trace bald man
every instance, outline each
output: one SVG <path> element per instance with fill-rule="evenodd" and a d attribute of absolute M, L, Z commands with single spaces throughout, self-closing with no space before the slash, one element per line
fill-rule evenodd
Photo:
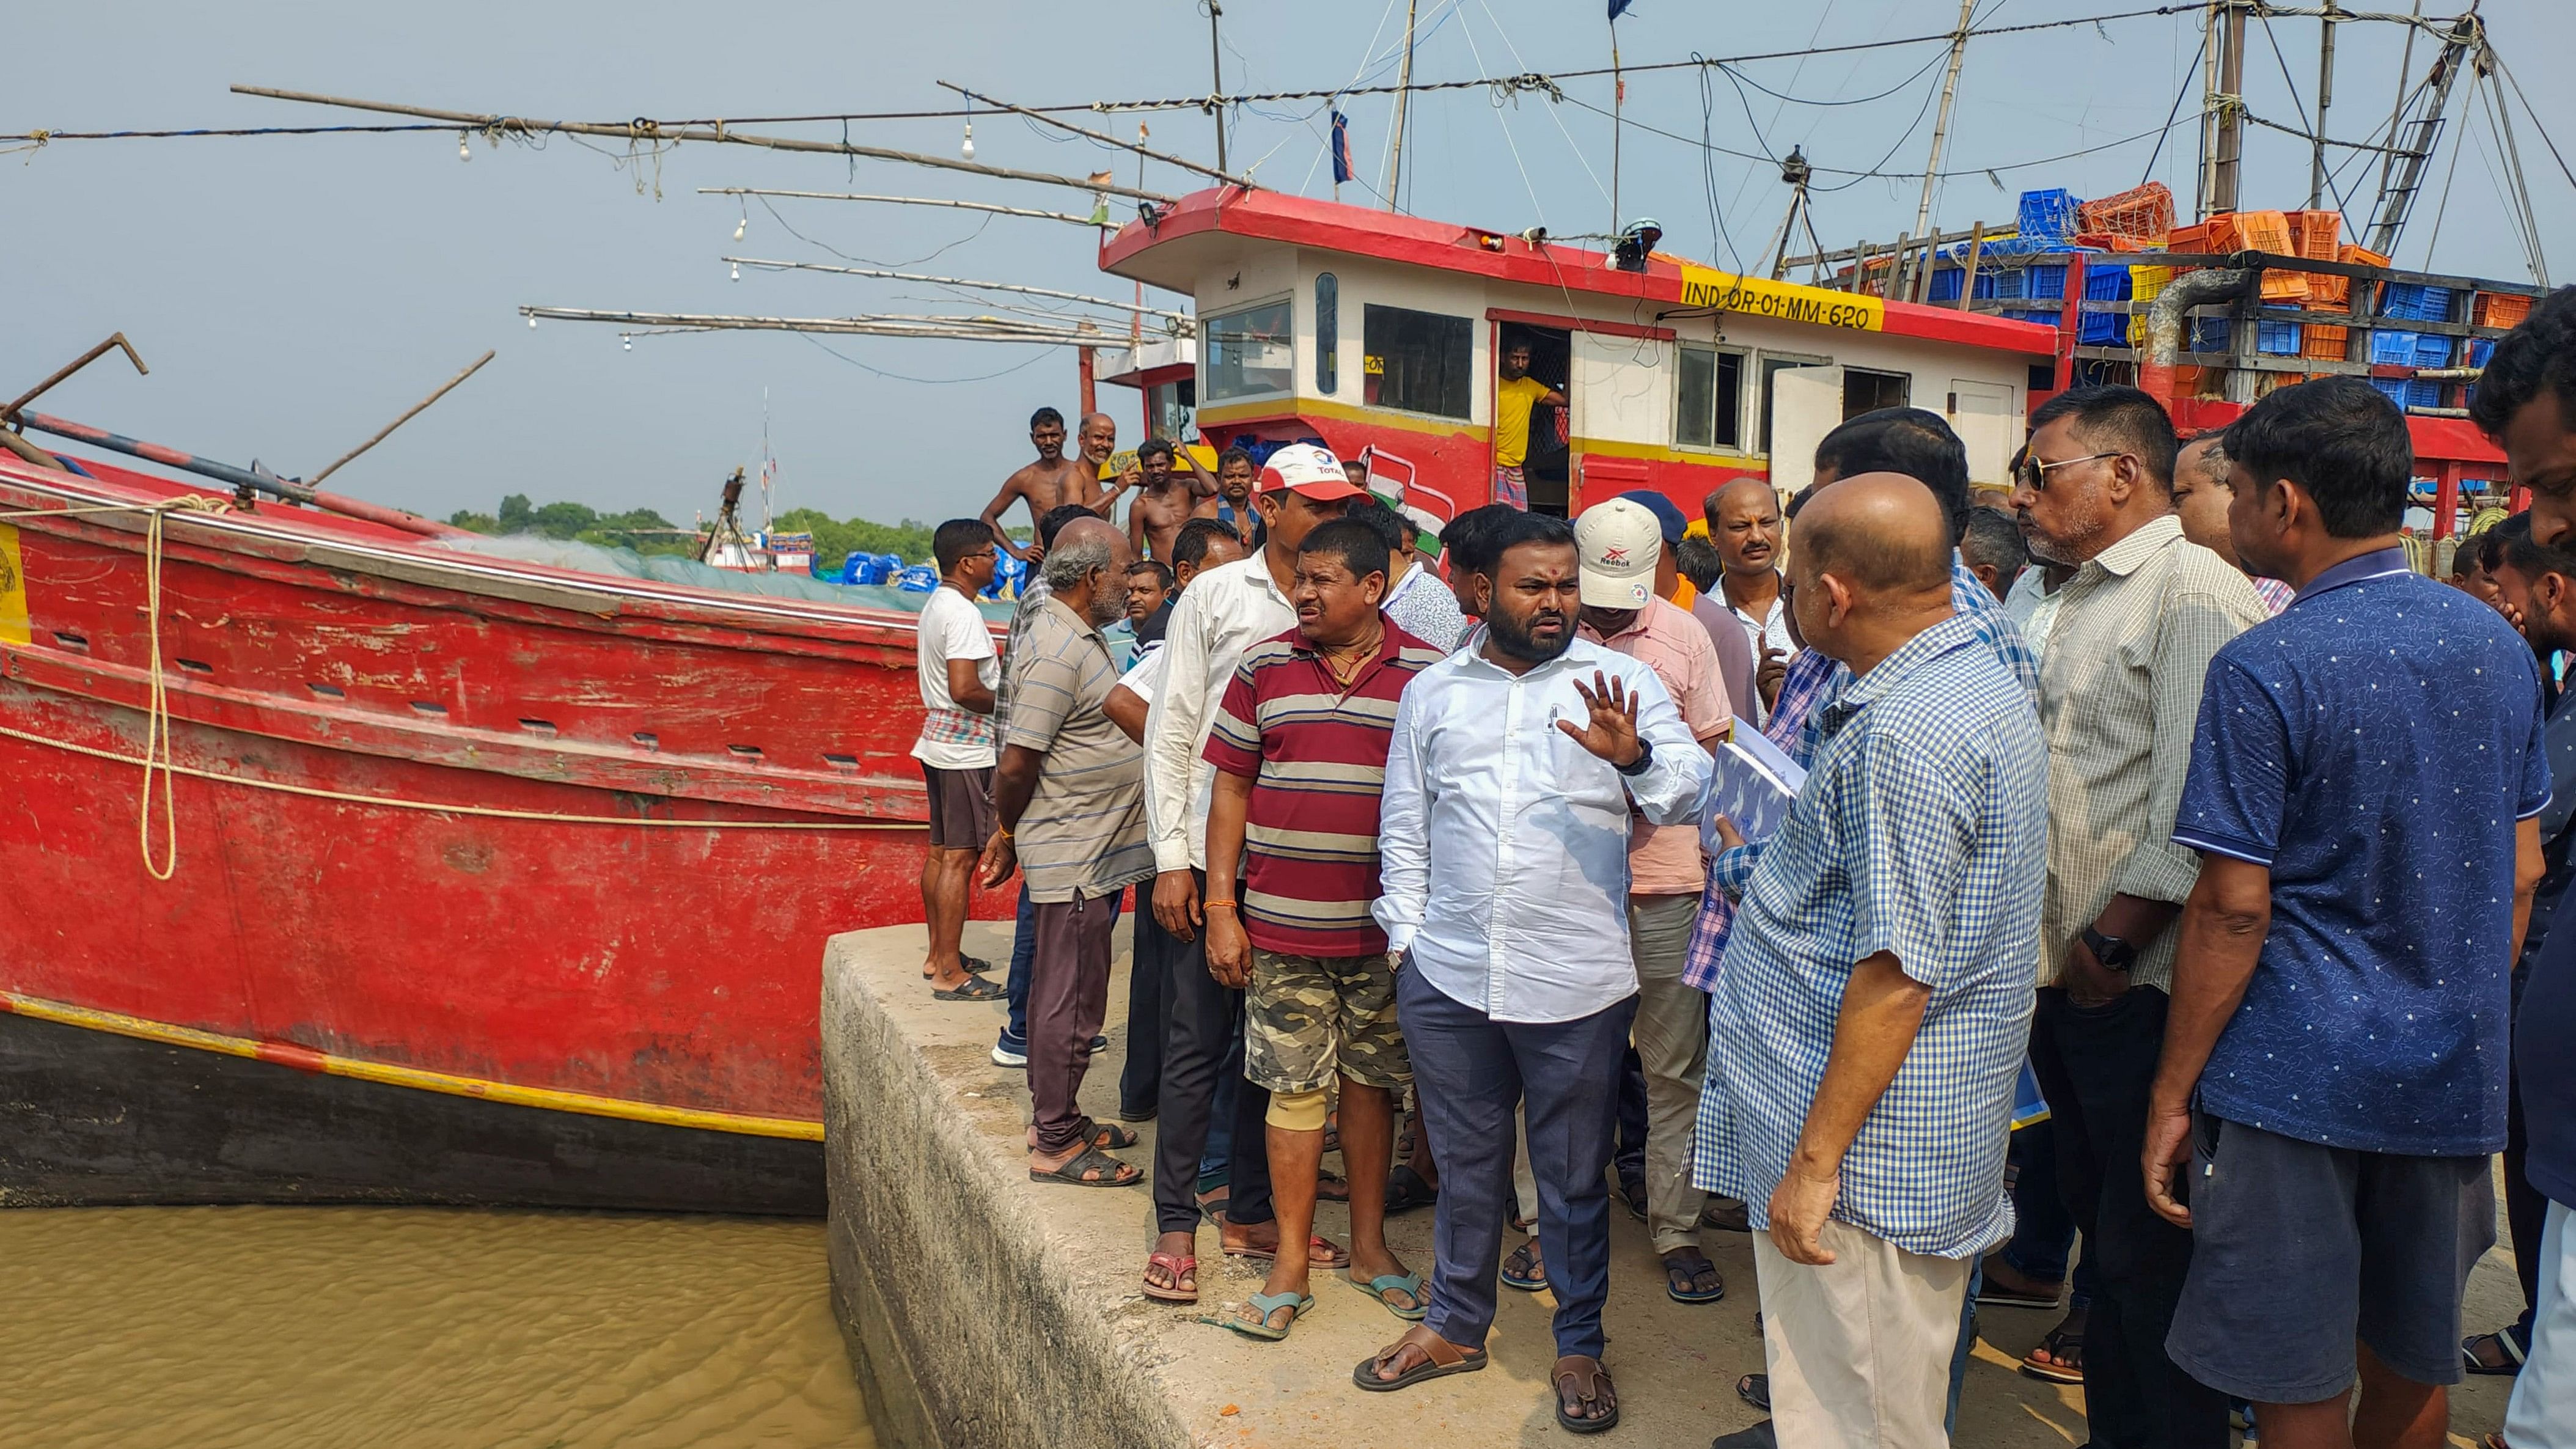
<path fill-rule="evenodd" d="M 1104 492 L 1100 479 L 1115 449 L 1116 425 L 1108 415 L 1094 411 L 1082 417 L 1078 437 L 1079 455 L 1068 457 L 1065 452 L 1066 433 L 1062 416 L 1053 407 L 1042 407 L 1031 417 L 1030 438 L 1038 459 L 1013 472 L 981 515 L 1000 547 L 1016 558 L 1035 562 L 1044 554 L 1043 546 L 1024 548 L 1005 536 L 999 520 L 1015 501 L 1025 504 L 1033 525 L 1055 507 L 1079 503 L 1105 519 L 1112 518 L 1115 499 L 1132 484 L 1129 478 L 1114 479 Z"/>
<path fill-rule="evenodd" d="M 1788 579 L 1795 620 L 1807 646 L 1846 666 L 1851 677 L 1818 707 L 1823 730 L 1804 787 L 1747 878 L 1744 852 L 1730 850 L 1715 871 L 1739 905 L 1711 1001 L 1711 1057 L 1730 1066 L 1706 1076 L 1700 1114 L 1702 1186 L 1743 1198 L 1750 1208 L 1777 1442 L 1818 1446 L 1944 1445 L 1945 1400 L 1972 1261 L 2008 1234 L 2004 1173 L 2009 1120 L 2030 1015 L 2047 847 L 2046 756 L 2037 721 L 2010 671 L 1952 603 L 1951 523 L 1931 492 L 1909 476 L 1869 472 L 1820 491 L 1797 518 Z M 1732 847 L 1742 838 L 1723 820 L 1718 833 Z"/>

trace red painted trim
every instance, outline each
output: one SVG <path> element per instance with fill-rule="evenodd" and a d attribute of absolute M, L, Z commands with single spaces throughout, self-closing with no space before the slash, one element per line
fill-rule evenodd
<path fill-rule="evenodd" d="M 1489 307 L 1484 314 L 1488 321 L 1572 331 L 1581 331 L 1610 336 L 1670 341 L 1678 338 L 1678 332 L 1672 328 L 1593 320 Z"/>
<path fill-rule="evenodd" d="M 1215 188 L 1181 198 L 1150 228 L 1131 221 L 1100 247 L 1101 270 L 1112 273 L 1156 246 L 1212 231 L 1484 277 L 1497 281 L 1680 307 L 1683 271 L 1676 262 L 1654 257 L 1643 274 L 1619 271 L 1608 253 L 1551 243 L 1535 248 L 1515 234 L 1501 234 L 1502 251 L 1488 251 L 1479 241 L 1493 231 L 1273 192 Z M 2040 324 L 1902 301 L 1885 303 L 1884 334 L 2038 356 L 2053 355 L 2058 345 L 2052 329 Z"/>

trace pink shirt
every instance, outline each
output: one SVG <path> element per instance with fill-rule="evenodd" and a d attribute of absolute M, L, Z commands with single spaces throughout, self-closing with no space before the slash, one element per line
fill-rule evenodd
<path fill-rule="evenodd" d="M 1650 600 L 1627 630 L 1605 639 L 1586 626 L 1581 634 L 1650 667 L 1664 685 L 1693 736 L 1703 744 L 1724 734 L 1732 723 L 1733 714 L 1712 637 L 1693 614 L 1658 598 Z M 1697 825 L 1652 826 L 1640 819 L 1633 822 L 1630 854 L 1632 895 L 1701 894 L 1706 880 Z"/>

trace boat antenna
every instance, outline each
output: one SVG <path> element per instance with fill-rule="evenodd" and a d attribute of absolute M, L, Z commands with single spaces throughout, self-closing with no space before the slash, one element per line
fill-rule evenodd
<path fill-rule="evenodd" d="M 1808 212 L 1811 169 L 1800 148 L 1793 144 L 1791 152 L 1781 161 L 1781 180 L 1793 188 L 1790 204 L 1766 254 L 1769 259 L 1768 274 L 1775 280 L 1784 277 L 1786 266 L 1786 246 L 1795 233 L 1798 223 Z M 1812 234 L 1811 219 L 1807 230 Z"/>
<path fill-rule="evenodd" d="M 1219 24 L 1223 12 L 1217 0 L 1201 0 L 1210 23 L 1212 76 L 1212 90 L 1209 111 L 1214 121 L 1217 168 L 1221 172 L 1228 168 L 1224 110 L 1222 101 L 1223 87 Z"/>
<path fill-rule="evenodd" d="M 362 443 L 321 470 L 304 484 L 308 487 L 317 487 L 334 472 L 371 449 L 400 427 L 438 401 L 493 359 L 496 354 L 494 350 L 488 350 L 478 358 Z"/>
<path fill-rule="evenodd" d="M 1610 199 L 1612 208 L 1610 230 L 1615 236 L 1623 233 L 1623 223 L 1620 206 L 1621 160 L 1624 129 L 1624 82 L 1617 39 L 1617 22 L 1632 0 L 1608 0 L 1607 7 L 1613 89 L 1613 170 Z"/>
<path fill-rule="evenodd" d="M 1386 187 L 1383 193 L 1387 209 L 1392 212 L 1400 209 L 1398 187 L 1401 177 L 1402 150 L 1408 115 L 1407 103 L 1411 92 L 1418 0 L 1408 0 L 1404 47 L 1395 104 Z"/>
<path fill-rule="evenodd" d="M 1915 236 L 1931 235 L 1932 209 L 1956 93 L 1971 28 L 1976 0 L 1961 0 L 1958 23 L 1951 35 L 1948 58 L 1914 230 Z M 1927 249 L 1927 257 L 1919 274 L 1927 286 L 1932 267 L 1932 255 Z"/>

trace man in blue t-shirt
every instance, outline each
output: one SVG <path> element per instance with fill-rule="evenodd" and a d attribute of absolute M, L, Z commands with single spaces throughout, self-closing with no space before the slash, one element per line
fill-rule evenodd
<path fill-rule="evenodd" d="M 2576 1061 L 2567 1048 L 2576 1038 L 2576 924 L 2552 932 L 2528 970 L 2515 1029 L 2515 1065 L 2527 1142 L 2523 1166 L 2526 1181 L 2547 1199 L 2527 1356 L 2508 1410 L 2504 1437 L 2518 1449 L 2563 1449 L 2576 1443 Z M 2498 343 L 2470 400 L 2473 419 L 2504 448 L 2511 482 L 2532 491 L 2532 540 L 2543 547 L 2576 548 L 2576 288 L 2563 288 L 2542 301 L 2523 324 Z"/>
<path fill-rule="evenodd" d="M 2542 865 L 2536 817 L 2550 795 L 2533 652 L 2494 609 L 2410 571 L 2398 543 L 2414 454 L 2404 416 L 2362 378 L 2334 378 L 2275 391 L 2228 428 L 2232 535 L 2245 566 L 2298 589 L 2288 610 L 2225 644 L 2210 664 L 2173 840 L 2204 859 L 2180 926 L 2168 1035 L 2150 1102 L 2144 1158 L 2150 1204 L 2194 1235 L 2193 1259 L 2166 1345 L 2174 1363 L 2207 1385 L 2255 1403 L 2266 1447 L 2437 1443 L 2450 1384 L 2460 1379 L 2460 1305 L 2467 1269 L 2495 1237 L 2489 1155 L 2505 1146 L 2508 977 Z"/>

